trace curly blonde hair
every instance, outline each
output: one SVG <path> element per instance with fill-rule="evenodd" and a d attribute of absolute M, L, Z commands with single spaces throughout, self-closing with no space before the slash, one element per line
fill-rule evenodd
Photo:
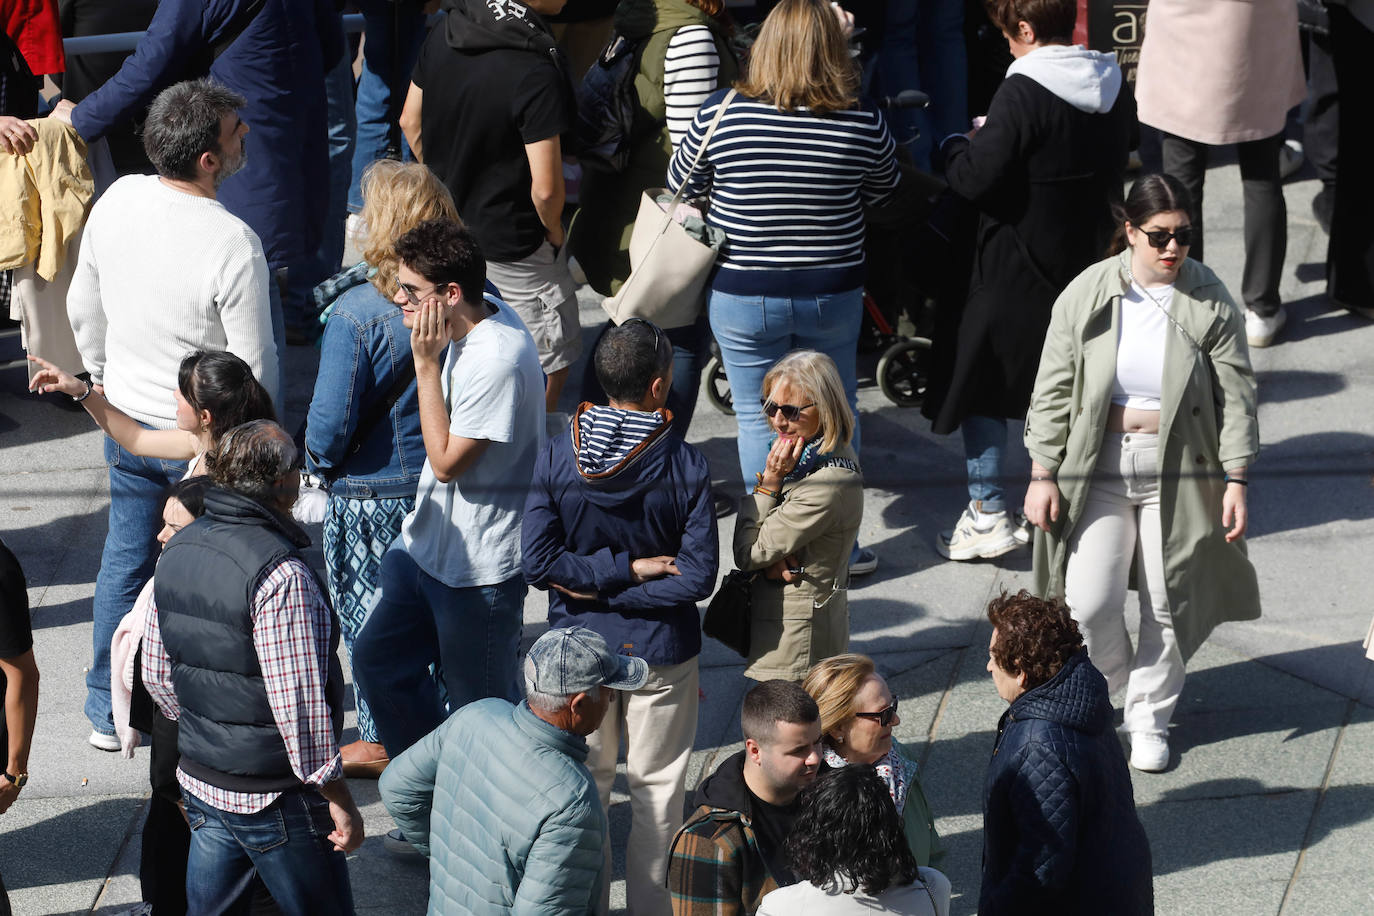
<path fill-rule="evenodd" d="M 462 224 L 449 190 L 429 168 L 419 163 L 404 163 L 388 159 L 372 162 L 363 175 L 360 187 L 364 203 L 360 215 L 366 234 L 360 246 L 363 260 L 377 270 L 369 280 L 380 294 L 389 299 L 396 290 L 398 262 L 394 249 L 394 241 L 424 221 L 447 218 Z"/>
<path fill-rule="evenodd" d="M 867 679 L 877 672 L 872 658 L 861 654 L 847 653 L 821 660 L 809 670 L 802 684 L 803 688 L 816 702 L 819 708 L 823 735 L 828 744 L 832 731 L 855 719 L 855 696 Z"/>
<path fill-rule="evenodd" d="M 825 0 L 783 0 L 767 15 L 750 50 L 747 77 L 735 86 L 741 94 L 772 104 L 780 111 L 790 112 L 803 107 L 818 115 L 855 108 L 858 102 L 860 75 L 834 11 Z"/>

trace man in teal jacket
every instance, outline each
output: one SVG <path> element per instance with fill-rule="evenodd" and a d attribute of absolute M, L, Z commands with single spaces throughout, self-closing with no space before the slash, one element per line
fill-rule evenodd
<path fill-rule="evenodd" d="M 601 724 L 614 690 L 636 690 L 646 682 L 649 667 L 642 659 L 612 654 L 602 637 L 583 627 L 548 630 L 530 649 L 524 665 L 527 699 L 515 707 L 501 699 L 485 699 L 465 706 L 391 763 L 379 781 L 382 799 L 405 836 L 431 860 L 429 914 L 502 911 L 524 914 L 587 914 L 600 902 L 606 823 L 594 781 L 586 767 L 587 736 Z"/>

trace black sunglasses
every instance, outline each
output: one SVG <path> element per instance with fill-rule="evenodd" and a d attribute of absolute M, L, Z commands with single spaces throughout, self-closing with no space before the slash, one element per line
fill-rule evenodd
<path fill-rule="evenodd" d="M 642 324 L 652 329 L 654 336 L 654 346 L 656 354 L 660 354 L 662 350 L 663 333 L 657 325 L 650 321 L 641 317 L 633 316 L 621 323 L 622 328 L 625 324 L 636 323 Z"/>
<path fill-rule="evenodd" d="M 882 727 L 889 727 L 897 717 L 898 709 L 898 699 L 894 697 L 891 705 L 878 712 L 855 712 L 854 716 L 874 720 Z"/>
<path fill-rule="evenodd" d="M 1194 228 L 1190 226 L 1183 226 L 1172 232 L 1163 229 L 1149 230 L 1141 230 L 1145 235 L 1150 245 L 1155 249 L 1162 250 L 1166 247 L 1171 239 L 1177 240 L 1178 244 L 1182 247 L 1190 246 L 1194 238 Z"/>
<path fill-rule="evenodd" d="M 777 404 L 766 398 L 762 398 L 760 402 L 763 412 L 770 419 L 780 412 L 785 419 L 790 422 L 797 422 L 803 410 L 816 406 L 814 402 L 802 405 Z"/>

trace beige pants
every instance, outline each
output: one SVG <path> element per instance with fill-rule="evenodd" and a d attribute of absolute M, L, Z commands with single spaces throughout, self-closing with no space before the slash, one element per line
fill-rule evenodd
<path fill-rule="evenodd" d="M 645 686 L 633 692 L 616 692 L 601 727 L 588 738 L 589 750 L 588 765 L 597 783 L 603 808 L 608 809 L 622 734 L 626 744 L 626 774 L 631 802 L 631 832 L 626 854 L 627 910 L 636 916 L 667 916 L 672 909 L 665 884 L 669 844 L 682 822 L 687 769 L 696 734 L 699 698 L 698 660 L 694 658 L 678 665 L 652 666 Z M 609 911 L 610 859 L 611 849 L 607 842 L 601 913 Z"/>

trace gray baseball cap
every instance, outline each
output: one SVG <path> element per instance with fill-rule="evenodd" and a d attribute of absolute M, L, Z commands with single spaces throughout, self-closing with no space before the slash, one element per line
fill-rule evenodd
<path fill-rule="evenodd" d="M 537 639 L 528 653 L 534 672 L 534 689 L 540 693 L 555 696 L 571 696 L 603 685 L 618 690 L 634 690 L 644 686 L 648 676 L 648 665 L 642 658 L 613 654 L 600 634 L 582 626 L 551 629 Z"/>

